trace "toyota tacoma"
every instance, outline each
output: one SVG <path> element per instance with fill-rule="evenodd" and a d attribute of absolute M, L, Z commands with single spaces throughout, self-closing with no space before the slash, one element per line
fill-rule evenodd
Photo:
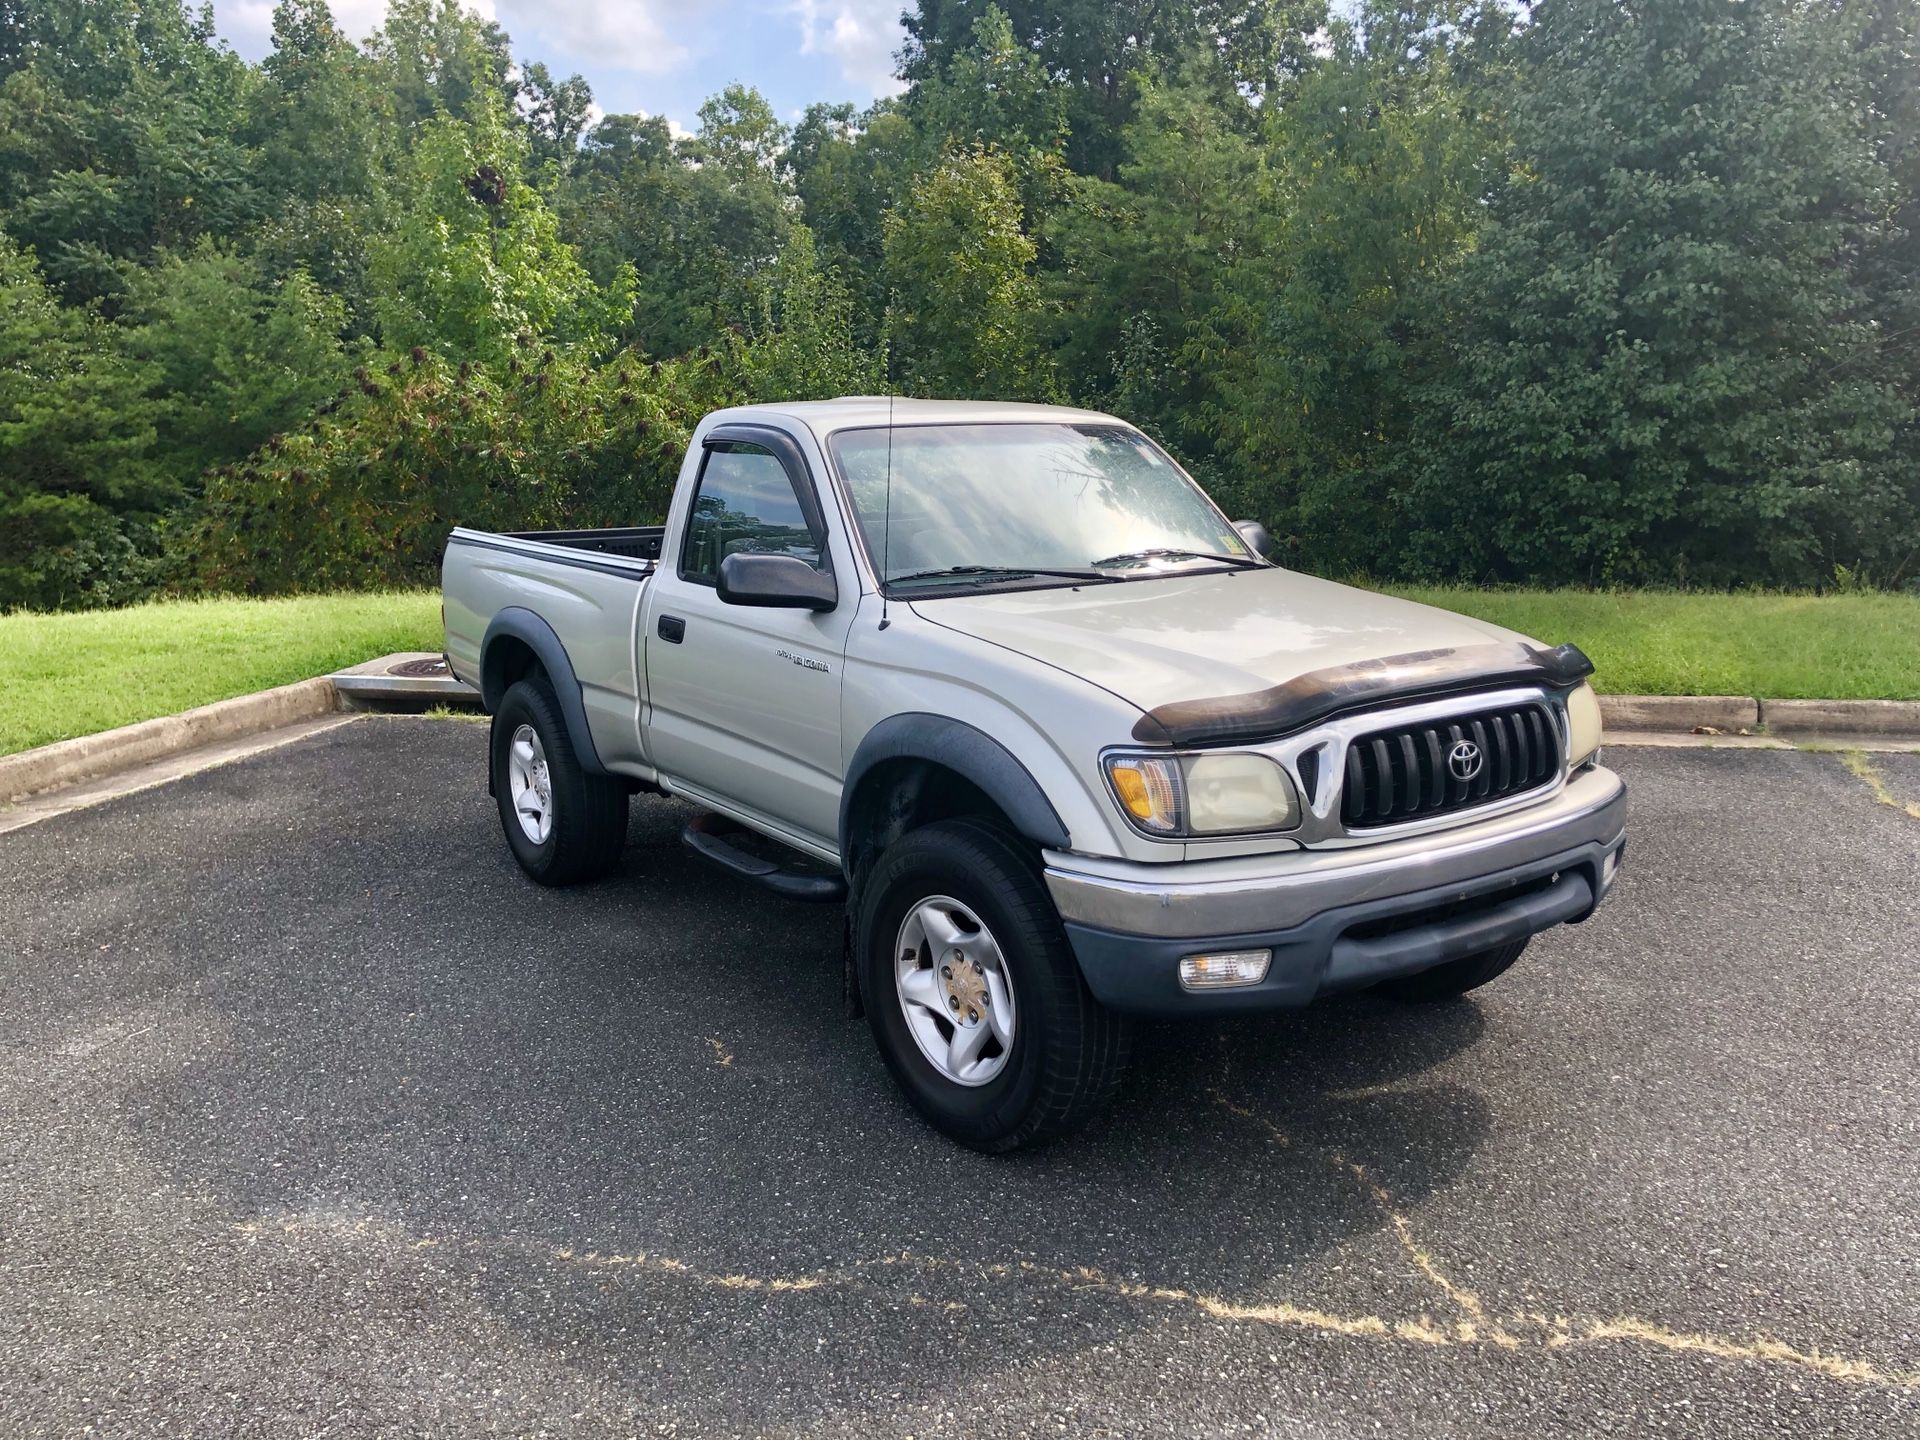
<path fill-rule="evenodd" d="M 780 896 L 846 906 L 850 987 L 900 1088 L 934 1127 L 977 1149 L 1005 1150 L 1071 1130 L 1099 1108 L 1120 1081 L 1135 1018 L 1256 1012 L 1368 986 L 1412 1002 L 1452 999 L 1503 974 L 1538 931 L 1588 917 L 1612 884 L 1624 849 L 1625 787 L 1600 761 L 1600 712 L 1580 650 L 1275 566 L 1259 524 L 1233 521 L 1144 433 L 1108 415 L 1050 406 L 857 398 L 719 410 L 697 426 L 663 527 L 503 534 L 454 529 L 443 556 L 447 660 L 491 712 L 491 785 L 511 853 L 533 881 L 558 886 L 606 875 L 620 863 L 631 794 L 664 792 L 698 808 L 681 838 L 705 858 Z"/>

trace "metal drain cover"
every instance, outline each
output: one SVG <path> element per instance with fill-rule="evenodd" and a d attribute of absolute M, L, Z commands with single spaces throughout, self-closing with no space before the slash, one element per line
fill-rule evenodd
<path fill-rule="evenodd" d="M 440 657 L 426 657 L 402 662 L 390 667 L 386 673 L 393 676 L 416 678 L 439 677 L 448 675 L 450 672 L 444 659 Z"/>

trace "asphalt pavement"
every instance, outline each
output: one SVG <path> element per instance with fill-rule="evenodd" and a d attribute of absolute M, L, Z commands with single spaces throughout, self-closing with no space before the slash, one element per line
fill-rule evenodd
<path fill-rule="evenodd" d="M 684 807 L 639 799 L 622 873 L 578 891 L 543 892 L 514 870 L 485 790 L 485 729 L 458 721 L 370 718 L 187 779 L 0 835 L 0 1435 L 688 1435 L 1879 1436 L 1920 1434 L 1920 826 L 1920 755 L 1872 755 L 1870 781 L 1833 754 L 1611 749 L 1633 792 L 1629 861 L 1615 895 L 1590 923 L 1543 936 L 1511 974 L 1463 1004 L 1414 1010 L 1359 997 L 1261 1021 L 1145 1027 L 1119 1104 L 1083 1135 L 1036 1153 L 986 1159 L 942 1141 L 909 1113 L 840 997 L 838 914 L 777 901 L 705 867 L 675 842 Z"/>

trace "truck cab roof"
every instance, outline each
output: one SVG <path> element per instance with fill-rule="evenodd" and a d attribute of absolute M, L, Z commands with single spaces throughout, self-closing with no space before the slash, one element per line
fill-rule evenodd
<path fill-rule="evenodd" d="M 820 438 L 841 430 L 894 426 L 942 424 L 1045 423 L 1124 425 L 1123 421 L 1106 414 L 1073 407 L 1013 402 L 934 400 L 881 396 L 846 396 L 825 400 L 752 405 L 721 410 L 708 417 L 707 424 L 742 423 L 779 418 L 799 421 Z"/>

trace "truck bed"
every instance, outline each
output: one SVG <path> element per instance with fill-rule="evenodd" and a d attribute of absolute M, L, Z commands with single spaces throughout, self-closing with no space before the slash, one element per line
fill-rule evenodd
<path fill-rule="evenodd" d="M 660 558 L 664 536 L 664 526 L 640 526 L 595 529 L 499 532 L 498 539 L 527 541 L 656 562 Z"/>
<path fill-rule="evenodd" d="M 578 695 L 600 763 L 610 766 L 646 763 L 635 718 L 643 688 L 635 640 L 637 606 L 660 561 L 664 532 L 662 526 L 496 533 L 460 527 L 450 533 L 441 565 L 446 652 L 453 674 L 470 684 L 482 685 L 482 647 L 490 626 L 504 615 L 550 638 L 569 667 L 560 690 Z"/>

